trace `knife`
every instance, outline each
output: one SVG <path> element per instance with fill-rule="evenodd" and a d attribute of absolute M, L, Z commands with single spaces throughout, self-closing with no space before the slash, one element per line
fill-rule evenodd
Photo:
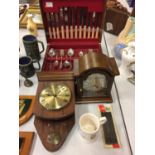
<path fill-rule="evenodd" d="M 60 18 L 61 32 L 61 36 L 63 40 L 65 38 L 64 29 L 64 23 L 63 19 L 64 21 L 63 8 L 60 8 L 60 12 L 59 16 L 60 14 Z"/>
<path fill-rule="evenodd" d="M 93 25 L 92 30 L 91 38 L 94 38 L 95 36 L 95 24 L 96 16 L 96 12 L 93 12 L 92 17 L 92 27 Z"/>
<path fill-rule="evenodd" d="M 78 23 L 78 8 L 75 8 L 75 13 L 74 11 L 75 16 L 74 14 L 75 18 L 74 17 L 75 21 L 74 19 L 75 22 L 75 39 L 79 38 L 78 37 L 78 25 L 77 27 Z"/>
<path fill-rule="evenodd" d="M 57 39 L 60 39 L 60 35 L 59 26 L 59 18 L 58 13 L 55 13 L 55 18 L 56 30 Z"/>
<path fill-rule="evenodd" d="M 49 13 L 46 13 L 47 20 L 48 24 L 49 38 L 52 39 L 52 31 L 50 25 L 51 25 L 50 21 L 50 17 Z"/>
<path fill-rule="evenodd" d="M 79 26 L 79 39 L 83 38 L 82 37 L 82 30 L 83 16 L 83 8 L 80 8 L 80 13 Z"/>
<path fill-rule="evenodd" d="M 88 12 L 87 8 L 84 8 L 83 11 L 82 26 L 83 24 L 83 39 L 86 39 L 86 27 L 87 13 Z"/>
<path fill-rule="evenodd" d="M 88 17 L 87 28 L 88 26 L 87 30 L 88 28 L 87 33 L 87 38 L 90 39 L 91 29 L 91 25 L 90 27 L 91 23 L 91 13 L 88 13 Z"/>
<path fill-rule="evenodd" d="M 56 33 L 55 26 L 55 22 L 53 13 L 54 12 L 50 13 L 51 21 L 52 30 L 53 34 L 53 38 L 56 39 Z"/>
<path fill-rule="evenodd" d="M 68 8 L 66 6 L 64 9 L 64 17 L 66 29 L 66 39 L 69 39 L 69 29 L 68 24 L 69 26 L 68 20 L 69 22 L 68 15 Z"/>
<path fill-rule="evenodd" d="M 99 36 L 99 13 L 97 13 L 96 18 L 96 29 L 95 38 L 97 39 Z"/>

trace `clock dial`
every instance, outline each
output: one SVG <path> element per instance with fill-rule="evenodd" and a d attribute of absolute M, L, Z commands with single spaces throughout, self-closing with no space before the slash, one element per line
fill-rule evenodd
<path fill-rule="evenodd" d="M 83 81 L 83 89 L 87 91 L 91 91 L 94 92 L 104 90 L 102 89 L 107 88 L 107 84 L 105 75 L 103 74 L 98 73 L 94 73 L 94 74 L 89 75 L 86 80 Z"/>
<path fill-rule="evenodd" d="M 55 110 L 60 109 L 67 105 L 70 101 L 71 97 L 71 92 L 69 88 L 65 85 L 63 85 L 55 84 L 53 83 L 43 90 L 42 91 L 40 95 L 39 101 L 42 106 L 48 110 Z"/>

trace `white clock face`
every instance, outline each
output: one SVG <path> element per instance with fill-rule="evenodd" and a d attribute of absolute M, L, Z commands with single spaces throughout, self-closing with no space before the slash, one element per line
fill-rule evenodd
<path fill-rule="evenodd" d="M 86 80 L 83 81 L 83 89 L 87 91 L 92 91 L 94 92 L 99 91 L 105 88 L 107 88 L 107 84 L 105 75 L 103 74 L 98 73 L 94 73 L 94 74 L 89 75 Z"/>

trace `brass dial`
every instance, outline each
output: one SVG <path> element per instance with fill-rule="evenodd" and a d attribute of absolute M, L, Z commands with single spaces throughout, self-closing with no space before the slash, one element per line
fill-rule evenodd
<path fill-rule="evenodd" d="M 70 101 L 71 97 L 71 92 L 69 88 L 65 85 L 63 84 L 59 84 L 51 83 L 49 86 L 42 90 L 42 92 L 40 94 L 39 101 L 42 106 L 48 110 L 57 110 L 62 108 L 67 105 Z"/>

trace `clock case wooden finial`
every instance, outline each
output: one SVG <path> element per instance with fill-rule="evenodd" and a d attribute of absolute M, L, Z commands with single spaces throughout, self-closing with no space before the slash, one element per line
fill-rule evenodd
<path fill-rule="evenodd" d="M 92 52 L 90 52 L 79 58 L 79 60 L 74 60 L 77 62 L 75 62 L 78 67 L 75 70 L 75 75 L 76 81 L 75 85 L 76 95 L 77 95 L 76 99 L 78 103 L 82 103 L 99 102 L 113 102 L 111 94 L 112 85 L 114 81 L 114 77 L 117 75 L 119 75 L 119 71 L 115 60 L 114 58 L 111 58 L 101 53 L 103 52 L 98 53 Z M 87 79 L 89 75 L 93 74 L 95 73 L 104 74 L 106 78 L 107 82 L 107 86 L 103 93 L 101 92 L 97 92 L 97 94 L 103 94 L 96 97 L 91 97 L 88 92 L 88 95 L 84 96 L 83 81 Z"/>

